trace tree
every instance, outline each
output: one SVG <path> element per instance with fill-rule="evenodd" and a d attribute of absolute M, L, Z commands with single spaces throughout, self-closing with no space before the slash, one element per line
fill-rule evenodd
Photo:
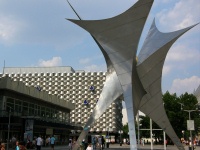
<path fill-rule="evenodd" d="M 123 124 L 122 132 L 123 130 L 122 138 L 128 138 L 129 137 L 128 133 L 129 135 L 128 123 L 124 125 Z"/>

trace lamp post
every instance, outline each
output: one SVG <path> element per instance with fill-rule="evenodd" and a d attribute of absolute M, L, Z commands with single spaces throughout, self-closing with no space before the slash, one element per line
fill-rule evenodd
<path fill-rule="evenodd" d="M 183 137 L 183 141 L 185 141 L 184 136 L 184 132 L 186 131 L 182 130 Z"/>
<path fill-rule="evenodd" d="M 191 147 L 193 149 L 192 130 L 194 130 L 194 129 L 189 129 L 189 127 L 188 127 L 188 129 L 190 131 L 190 141 L 191 141 Z M 191 115 L 190 114 L 192 112 L 196 111 L 196 110 L 182 110 L 185 111 L 189 113 L 189 120 L 188 121 L 193 121 L 191 120 Z M 194 126 L 194 124 L 192 126 Z M 188 125 L 188 126 L 190 126 Z"/>
<path fill-rule="evenodd" d="M 106 142 L 106 147 L 109 148 L 110 141 L 110 137 L 109 132 L 110 132 L 112 128 L 110 126 L 108 129 L 107 127 L 107 131 Z"/>
<path fill-rule="evenodd" d="M 184 104 L 180 103 L 179 103 L 181 106 L 181 110 L 182 110 L 189 113 L 189 120 L 187 120 L 187 127 L 190 132 L 190 137 L 191 145 L 189 143 L 189 146 L 191 146 L 191 149 L 192 150 L 193 148 L 192 132 L 193 129 L 194 131 L 194 120 L 191 120 L 191 116 L 190 113 L 198 110 L 183 110 L 183 108 Z M 199 103 L 195 104 L 198 105 L 198 104 Z M 183 132 L 182 132 L 183 134 L 185 133 Z"/>
<path fill-rule="evenodd" d="M 119 130 L 120 138 L 120 146 L 122 146 L 122 141 L 121 134 L 124 132 L 121 130 Z"/>
<path fill-rule="evenodd" d="M 138 131 L 138 148 L 140 148 L 140 131 L 139 133 L 140 128 L 139 125 L 140 127 L 139 114 L 139 109 L 137 115 L 137 119 Z"/>

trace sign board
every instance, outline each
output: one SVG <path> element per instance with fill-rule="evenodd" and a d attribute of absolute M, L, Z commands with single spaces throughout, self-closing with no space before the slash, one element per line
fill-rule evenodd
<path fill-rule="evenodd" d="M 53 135 L 53 129 L 51 128 L 46 128 L 46 135 Z"/>
<path fill-rule="evenodd" d="M 194 130 L 194 120 L 187 120 L 187 130 Z"/>
<path fill-rule="evenodd" d="M 32 141 L 33 139 L 33 128 L 34 120 L 26 120 L 25 123 L 25 128 L 24 139 L 25 141 L 29 140 Z"/>

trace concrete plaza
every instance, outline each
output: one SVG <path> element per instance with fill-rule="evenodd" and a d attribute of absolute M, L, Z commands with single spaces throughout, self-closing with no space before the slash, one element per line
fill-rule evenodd
<path fill-rule="evenodd" d="M 119 144 L 110 144 L 109 148 L 105 148 L 104 150 L 129 150 L 130 148 L 130 146 L 128 145 L 123 144 L 121 147 Z M 56 146 L 56 144 L 54 150 L 69 150 L 68 146 Z M 139 150 L 151 150 L 151 145 L 143 145 L 145 146 L 140 145 L 139 148 L 140 146 Z M 153 150 L 164 150 L 164 146 L 162 145 L 153 145 Z M 168 145 L 166 149 L 167 150 L 178 150 L 176 146 L 172 145 Z M 42 150 L 51 150 L 51 148 L 49 147 L 42 147 Z M 194 149 L 196 150 L 200 150 L 200 146 L 198 146 Z M 185 146 L 185 150 L 189 150 L 189 147 L 187 146 Z M 100 149 L 95 149 L 98 150 Z"/>

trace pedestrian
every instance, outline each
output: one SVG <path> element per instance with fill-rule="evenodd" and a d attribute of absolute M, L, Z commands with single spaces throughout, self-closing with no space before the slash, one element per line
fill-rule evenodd
<path fill-rule="evenodd" d="M 93 150 L 96 150 L 96 146 L 97 142 L 95 135 L 92 139 Z"/>
<path fill-rule="evenodd" d="M 69 146 L 69 150 L 72 150 L 72 139 L 70 137 L 69 141 L 69 145 L 67 146 Z"/>
<path fill-rule="evenodd" d="M 105 140 L 103 136 L 101 138 L 102 149 L 106 148 L 105 147 Z"/>
<path fill-rule="evenodd" d="M 92 146 L 90 145 L 92 144 L 88 144 L 88 146 L 86 150 L 93 150 Z"/>
<path fill-rule="evenodd" d="M 167 147 L 168 142 L 167 138 L 165 141 L 166 147 Z"/>
<path fill-rule="evenodd" d="M 16 139 L 14 135 L 13 135 L 11 140 L 12 144 L 12 145 L 13 150 L 16 144 Z"/>
<path fill-rule="evenodd" d="M 81 149 L 84 150 L 85 150 L 85 140 L 84 138 L 81 144 Z"/>
<path fill-rule="evenodd" d="M 143 147 L 144 145 L 144 139 L 141 139 L 141 143 Z"/>
<path fill-rule="evenodd" d="M 46 139 L 46 146 L 48 147 L 50 142 L 50 138 L 49 135 Z"/>
<path fill-rule="evenodd" d="M 99 149 L 102 149 L 102 144 L 101 135 L 98 139 Z"/>
<path fill-rule="evenodd" d="M 41 150 L 41 146 L 43 145 L 43 141 L 41 137 L 40 138 L 40 134 L 36 140 L 36 144 L 37 150 Z"/>
<path fill-rule="evenodd" d="M 19 141 L 16 141 L 16 146 L 15 150 L 20 150 L 19 145 Z"/>
<path fill-rule="evenodd" d="M 50 141 L 51 149 L 54 150 L 55 140 L 55 138 L 53 134 L 52 137 L 51 136 Z"/>
<path fill-rule="evenodd" d="M 1 150 L 5 150 L 5 143 L 1 143 Z"/>

